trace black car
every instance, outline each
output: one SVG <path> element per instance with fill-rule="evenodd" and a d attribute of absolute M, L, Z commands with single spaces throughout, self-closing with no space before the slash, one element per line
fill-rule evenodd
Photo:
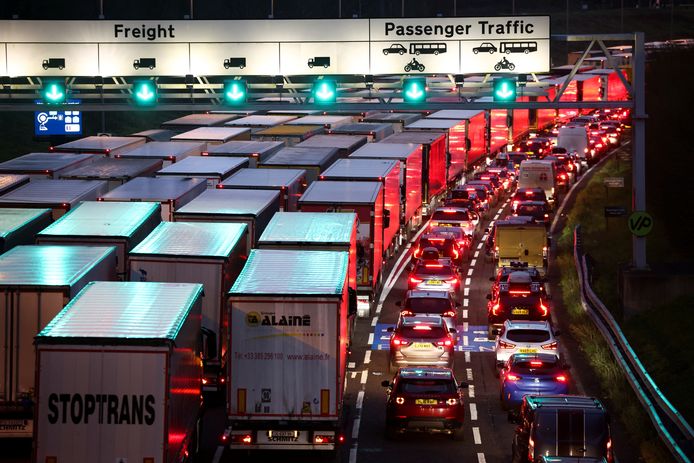
<path fill-rule="evenodd" d="M 509 419 L 518 424 L 514 434 L 512 446 L 512 462 L 517 463 L 534 463 L 540 461 L 540 456 L 565 457 L 581 457 L 581 461 L 590 461 L 583 458 L 603 458 L 609 463 L 614 462 L 608 412 L 598 399 L 584 396 L 564 395 L 542 396 L 526 395 L 523 399 L 519 414 L 509 414 Z"/>
<path fill-rule="evenodd" d="M 551 223 L 550 216 L 550 210 L 546 201 L 521 201 L 514 205 L 515 215 L 520 216 L 528 216 L 533 218 L 536 223 L 544 223 L 547 227 Z"/>

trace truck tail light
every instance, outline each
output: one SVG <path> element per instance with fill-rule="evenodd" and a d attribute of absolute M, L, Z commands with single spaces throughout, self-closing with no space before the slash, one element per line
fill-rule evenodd
<path fill-rule="evenodd" d="M 321 415 L 328 415 L 330 410 L 330 389 L 321 389 L 320 398 L 321 396 L 320 403 L 320 411 Z"/>
<path fill-rule="evenodd" d="M 313 438 L 313 443 L 316 444 L 331 444 L 335 442 L 335 437 L 334 435 L 330 435 L 316 434 Z"/>

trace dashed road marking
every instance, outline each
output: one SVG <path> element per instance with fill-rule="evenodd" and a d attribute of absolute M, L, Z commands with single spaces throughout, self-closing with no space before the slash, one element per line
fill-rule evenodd
<path fill-rule="evenodd" d="M 471 282 L 471 278 L 466 278 L 465 282 L 465 286 L 470 286 Z M 469 273 L 468 271 L 468 275 L 470 275 L 470 273 L 472 270 L 471 268 Z"/>
<path fill-rule="evenodd" d="M 357 451 L 358 449 L 356 445 L 350 449 L 349 458 L 348 462 L 351 463 L 356 463 L 357 459 Z"/>
<path fill-rule="evenodd" d="M 466 307 L 470 306 L 469 305 L 469 299 L 464 299 L 464 304 L 462 304 Z"/>
<path fill-rule="evenodd" d="M 470 351 L 465 351 L 464 354 L 464 358 L 466 363 L 470 363 L 471 359 L 471 355 Z"/>
<path fill-rule="evenodd" d="M 378 317 L 376 316 L 374 317 L 373 318 L 371 324 L 372 327 L 375 327 L 378 321 Z"/>
<path fill-rule="evenodd" d="M 349 362 L 348 364 L 348 368 L 350 369 L 354 369 L 356 367 L 356 363 L 354 362 Z"/>
<path fill-rule="evenodd" d="M 220 445 L 221 446 L 218 446 L 213 457 L 212 463 L 218 463 L 220 462 L 224 452 L 224 446 Z"/>
<path fill-rule="evenodd" d="M 468 382 L 469 381 L 473 381 L 473 372 L 471 368 L 466 368 L 466 373 Z"/>
<path fill-rule="evenodd" d="M 476 403 L 471 403 L 469 404 L 470 410 L 470 417 L 472 421 L 476 421 L 478 417 L 477 408 Z"/>
<path fill-rule="evenodd" d="M 466 320 L 463 324 L 463 331 L 467 332 L 469 329 L 469 324 Z"/>
<path fill-rule="evenodd" d="M 360 422 L 360 418 L 355 418 L 354 420 L 352 434 L 352 439 L 356 439 L 358 438 Z"/>
<path fill-rule="evenodd" d="M 469 289 L 469 287 L 465 287 L 464 290 L 464 296 L 469 296 L 470 287 Z"/>
<path fill-rule="evenodd" d="M 475 250 L 474 257 L 474 258 L 478 258 L 478 257 L 480 253 L 480 252 L 478 249 L 476 252 Z"/>
<path fill-rule="evenodd" d="M 357 372 L 352 372 L 351 375 L 351 379 L 355 379 L 357 375 Z"/>
<path fill-rule="evenodd" d="M 463 344 L 464 346 L 468 346 L 469 344 L 469 339 L 467 335 L 463 336 Z"/>
<path fill-rule="evenodd" d="M 468 394 L 469 398 L 475 398 L 475 391 L 474 384 L 473 386 L 472 384 L 468 386 Z"/>
<path fill-rule="evenodd" d="M 470 263 L 470 266 L 473 267 L 476 265 L 477 259 L 475 258 L 474 257 Z"/>
<path fill-rule="evenodd" d="M 367 350 L 365 353 L 364 359 L 363 363 L 366 364 L 370 363 L 371 359 L 371 350 Z"/>
<path fill-rule="evenodd" d="M 462 313 L 463 318 L 466 319 L 468 318 L 468 311 L 466 308 Z M 463 305 L 467 306 L 467 303 L 466 303 Z M 467 300 L 466 298 L 464 302 L 468 301 Z"/>
<path fill-rule="evenodd" d="M 486 463 L 485 454 L 483 453 L 477 453 L 478 463 Z"/>
<path fill-rule="evenodd" d="M 368 377 L 368 369 L 362 371 L 360 383 L 362 384 L 366 384 Z"/>
<path fill-rule="evenodd" d="M 374 337 L 374 333 L 372 332 L 371 334 L 370 332 L 367 343 L 368 346 L 372 346 L 373 345 Z"/>
<path fill-rule="evenodd" d="M 358 392 L 358 393 L 356 401 L 356 409 L 361 409 L 363 405 L 364 395 L 365 395 L 365 391 L 362 390 Z"/>
<path fill-rule="evenodd" d="M 473 434 L 473 439 L 475 444 L 477 445 L 481 445 L 482 441 L 481 440 L 480 432 L 478 427 L 474 427 L 472 428 Z"/>
<path fill-rule="evenodd" d="M 480 242 L 477 247 L 478 250 L 481 250 L 483 248 L 484 244 L 485 243 Z"/>

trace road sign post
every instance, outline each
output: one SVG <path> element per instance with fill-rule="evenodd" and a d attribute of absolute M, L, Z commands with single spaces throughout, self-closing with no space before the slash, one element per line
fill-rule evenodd
<path fill-rule="evenodd" d="M 645 154 L 645 123 L 647 116 L 645 110 L 645 62 L 644 33 L 636 31 L 634 43 L 633 86 L 634 112 L 632 116 L 634 129 L 633 142 L 632 178 L 633 185 L 632 190 L 632 206 L 635 211 L 645 211 L 646 207 Z M 634 233 L 632 240 L 632 265 L 637 269 L 643 270 L 647 268 L 646 241 L 645 234 L 641 235 Z"/>

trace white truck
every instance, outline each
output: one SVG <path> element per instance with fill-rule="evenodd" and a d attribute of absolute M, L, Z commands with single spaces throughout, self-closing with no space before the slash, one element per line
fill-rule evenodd
<path fill-rule="evenodd" d="M 519 171 L 518 188 L 542 188 L 544 191 L 550 206 L 553 206 L 557 198 L 555 197 L 556 189 L 556 179 L 553 161 L 547 160 L 526 160 L 521 162 Z"/>
<path fill-rule="evenodd" d="M 202 368 L 198 350 L 202 291 L 202 285 L 142 282 L 91 282 L 36 336 L 37 386 L 36 426 L 34 430 L 35 463 L 102 462 L 177 463 L 188 461 L 195 453 L 199 420 Z"/>
<path fill-rule="evenodd" d="M 22 245 L 14 248 L 0 256 L 0 342 L 3 351 L 0 357 L 0 370 L 4 372 L 0 386 L 0 438 L 28 438 L 32 437 L 35 382 L 35 350 L 33 344 L 34 336 L 91 280 L 116 280 L 116 253 L 114 247 L 50 246 Z"/>
<path fill-rule="evenodd" d="M 236 223 L 172 222 L 164 222 L 129 253 L 130 269 L 130 281 L 144 281 L 194 283 L 203 283 L 205 294 L 202 304 L 203 359 L 204 363 L 203 392 L 214 393 L 222 389 L 226 381 L 226 373 L 228 338 L 228 323 L 227 294 L 243 266 L 247 250 L 247 240 L 248 228 L 246 224 Z"/>
<path fill-rule="evenodd" d="M 587 165 L 592 157 L 590 150 L 588 136 L 588 130 L 585 125 L 568 125 L 559 129 L 556 146 L 561 147 L 566 149 L 568 153 L 573 154 L 579 157 L 584 165 Z"/>
<path fill-rule="evenodd" d="M 348 252 L 288 250 L 253 250 L 241 274 L 230 291 L 231 331 L 229 381 L 227 400 L 228 427 L 222 438 L 231 449 L 292 450 L 336 451 L 342 441 L 343 409 L 347 351 L 347 317 L 349 312 L 348 271 Z"/>

